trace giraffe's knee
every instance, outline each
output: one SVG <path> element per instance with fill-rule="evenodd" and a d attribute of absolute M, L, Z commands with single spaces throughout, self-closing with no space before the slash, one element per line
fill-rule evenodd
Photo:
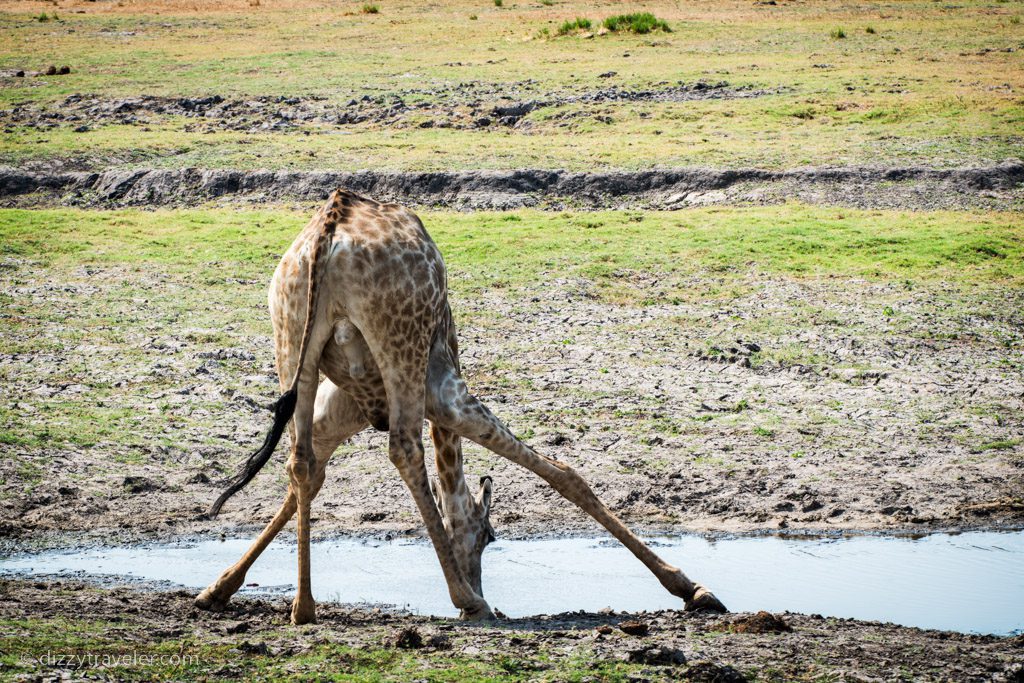
<path fill-rule="evenodd" d="M 312 478 L 313 472 L 313 466 L 307 458 L 293 456 L 288 462 L 286 466 L 286 471 L 292 484 L 300 489 L 305 488 Z"/>
<path fill-rule="evenodd" d="M 580 505 L 601 503 L 589 484 L 578 472 L 566 463 L 550 458 L 545 458 L 548 464 L 555 469 L 547 478 L 549 482 L 574 502 Z"/>

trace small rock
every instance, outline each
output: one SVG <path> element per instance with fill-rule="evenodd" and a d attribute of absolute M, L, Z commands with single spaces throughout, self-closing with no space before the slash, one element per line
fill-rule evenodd
<path fill-rule="evenodd" d="M 265 655 L 269 655 L 271 652 L 266 643 L 258 643 L 254 644 L 247 641 L 239 644 L 238 649 L 246 654 Z"/>
<path fill-rule="evenodd" d="M 570 438 L 561 433 L 555 433 L 545 439 L 546 445 L 553 446 L 559 446 L 570 442 Z"/>
<path fill-rule="evenodd" d="M 443 634 L 432 634 L 426 641 L 425 646 L 438 650 L 448 650 L 452 647 L 450 638 Z"/>
<path fill-rule="evenodd" d="M 228 634 L 235 634 L 244 633 L 249 631 L 250 627 L 249 623 L 243 621 L 231 624 L 225 627 L 225 632 Z"/>
<path fill-rule="evenodd" d="M 360 519 L 361 522 L 379 522 L 383 520 L 387 517 L 387 513 L 378 511 L 379 512 L 365 512 L 361 514 Z"/>
<path fill-rule="evenodd" d="M 608 71 L 598 75 L 599 78 L 608 78 L 613 77 L 617 75 L 617 72 L 613 71 Z"/>
<path fill-rule="evenodd" d="M 146 492 L 154 491 L 160 488 L 158 484 L 148 478 L 139 476 L 126 476 L 123 481 L 123 486 L 129 493 L 136 494 Z"/>
<path fill-rule="evenodd" d="M 596 630 L 599 633 L 603 635 L 610 635 L 614 630 L 612 626 L 605 624 L 597 627 Z"/>
<path fill-rule="evenodd" d="M 652 645 L 628 652 L 628 661 L 634 663 L 664 666 L 673 666 L 685 664 L 686 660 L 685 654 L 681 650 L 677 648 L 661 645 Z"/>
<path fill-rule="evenodd" d="M 647 623 L 638 621 L 626 621 L 619 624 L 619 628 L 626 634 L 636 636 L 646 636 L 649 632 L 649 627 Z"/>
<path fill-rule="evenodd" d="M 711 662 L 697 662 L 689 667 L 682 673 L 681 678 L 694 683 L 742 683 L 746 680 L 742 673 L 730 666 L 722 665 Z"/>
<path fill-rule="evenodd" d="M 812 512 L 818 510 L 825 506 L 819 501 L 817 500 L 813 500 L 803 505 L 801 509 L 803 513 Z"/>

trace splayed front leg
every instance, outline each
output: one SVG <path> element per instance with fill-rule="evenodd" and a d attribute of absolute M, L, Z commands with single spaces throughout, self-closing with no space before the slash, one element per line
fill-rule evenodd
<path fill-rule="evenodd" d="M 463 380 L 455 374 L 449 374 L 445 377 L 432 376 L 430 384 L 432 391 L 431 403 L 432 417 L 449 429 L 510 460 L 535 473 L 546 481 L 564 497 L 575 504 L 595 519 L 647 566 L 669 592 L 683 599 L 687 610 L 709 610 L 726 613 L 726 607 L 706 588 L 692 581 L 680 570 L 664 561 L 636 536 L 599 500 L 585 480 L 567 464 L 539 454 L 516 438 L 478 399 L 470 394 Z"/>

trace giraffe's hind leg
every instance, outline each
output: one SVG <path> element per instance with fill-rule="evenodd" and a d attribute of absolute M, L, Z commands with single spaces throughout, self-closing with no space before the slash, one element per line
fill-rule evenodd
<path fill-rule="evenodd" d="M 313 428 L 313 443 L 317 462 L 313 479 L 314 497 L 324 482 L 327 462 L 339 445 L 367 426 L 366 420 L 352 399 L 332 382 L 325 380 L 319 387 L 316 398 Z M 202 609 L 218 609 L 224 607 L 236 591 L 243 585 L 246 574 L 256 560 L 294 515 L 297 507 L 295 495 L 290 486 L 286 499 L 271 521 L 244 555 L 196 598 L 195 604 Z"/>
<path fill-rule="evenodd" d="M 575 504 L 595 519 L 647 566 L 669 592 L 683 599 L 688 610 L 705 609 L 722 612 L 727 611 L 724 605 L 707 589 L 693 582 L 681 571 L 663 560 L 634 534 L 599 500 L 585 480 L 566 463 L 540 455 L 517 439 L 477 398 L 470 394 L 464 380 L 451 373 L 447 377 L 431 380 L 432 396 L 428 404 L 432 417 L 459 434 L 535 473 L 546 481 L 564 497 Z"/>

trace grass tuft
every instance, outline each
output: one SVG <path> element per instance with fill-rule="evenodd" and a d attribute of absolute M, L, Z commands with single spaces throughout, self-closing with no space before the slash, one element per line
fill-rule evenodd
<path fill-rule="evenodd" d="M 367 3 L 362 6 L 361 11 L 364 14 L 378 14 L 380 10 L 378 5 L 372 4 Z"/>
<path fill-rule="evenodd" d="M 978 445 L 972 450 L 975 452 L 981 452 L 993 450 L 1012 450 L 1021 442 L 1016 439 L 1003 439 L 993 441 L 985 442 Z"/>
<path fill-rule="evenodd" d="M 830 37 L 834 39 L 842 39 L 846 38 L 845 30 L 841 27 L 837 27 L 830 32 Z"/>
<path fill-rule="evenodd" d="M 573 20 L 566 20 L 558 29 L 556 35 L 561 36 L 583 31 L 589 31 L 592 27 L 592 22 L 586 18 L 578 17 Z"/>
<path fill-rule="evenodd" d="M 617 15 L 606 18 L 603 23 L 604 28 L 611 32 L 628 32 L 638 34 L 646 34 L 655 31 L 671 32 L 669 25 L 663 20 L 659 19 L 649 12 L 636 13 Z"/>

